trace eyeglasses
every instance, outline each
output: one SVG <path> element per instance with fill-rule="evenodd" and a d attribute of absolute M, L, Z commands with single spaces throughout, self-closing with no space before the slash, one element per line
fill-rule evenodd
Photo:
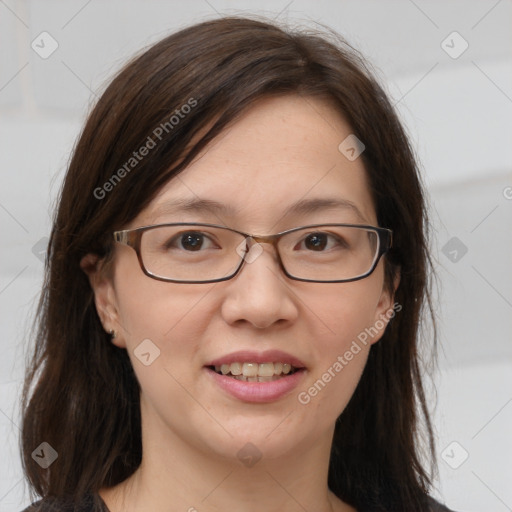
<path fill-rule="evenodd" d="M 300 281 L 334 283 L 354 281 L 367 277 L 374 271 L 380 259 L 392 246 L 392 231 L 385 228 L 364 225 L 344 224 L 319 224 L 294 228 L 277 234 L 265 236 L 252 235 L 219 225 L 196 223 L 174 223 L 146 226 L 128 230 L 117 231 L 112 234 L 115 241 L 132 247 L 136 252 L 142 271 L 148 276 L 158 280 L 177 283 L 207 283 L 229 280 L 239 272 L 245 262 L 252 263 L 262 252 L 261 243 L 270 243 L 275 247 L 279 265 L 288 278 Z"/>

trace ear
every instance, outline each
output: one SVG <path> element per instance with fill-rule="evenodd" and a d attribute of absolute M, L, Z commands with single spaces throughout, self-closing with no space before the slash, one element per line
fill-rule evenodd
<path fill-rule="evenodd" d="M 380 340 L 382 337 L 390 320 L 402 309 L 402 305 L 394 301 L 395 294 L 400 282 L 400 271 L 399 269 L 395 272 L 391 289 L 384 282 L 379 300 L 376 307 L 373 326 L 368 329 L 372 335 L 370 343 L 373 344 Z"/>
<path fill-rule="evenodd" d="M 100 259 L 98 255 L 90 253 L 81 258 L 80 266 L 88 278 L 93 291 L 96 309 L 101 322 L 105 331 L 109 333 L 113 330 L 117 335 L 112 339 L 112 343 L 121 348 L 126 348 L 125 340 L 119 319 L 119 314 L 112 274 L 108 265 L 106 265 L 104 259 Z"/>

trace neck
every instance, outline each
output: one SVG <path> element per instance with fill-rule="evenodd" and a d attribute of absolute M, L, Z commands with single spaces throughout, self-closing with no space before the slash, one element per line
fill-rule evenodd
<path fill-rule="evenodd" d="M 246 448 L 249 457 L 231 457 L 215 454 L 190 445 L 168 429 L 145 428 L 143 420 L 143 457 L 141 465 L 133 475 L 119 485 L 109 489 L 101 489 L 100 494 L 111 512 L 132 512 L 147 510 L 167 512 L 171 509 L 192 512 L 216 512 L 234 510 L 253 512 L 264 510 L 271 512 L 302 512 L 311 510 L 317 512 L 354 512 L 354 508 L 344 503 L 329 491 L 327 484 L 328 468 L 332 432 L 328 433 L 312 445 L 300 446 L 292 453 L 273 459 L 267 456 L 255 462 L 250 459 L 251 448 Z"/>

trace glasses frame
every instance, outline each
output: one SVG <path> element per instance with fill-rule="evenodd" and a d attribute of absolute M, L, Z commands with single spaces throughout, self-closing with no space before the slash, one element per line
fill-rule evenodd
<path fill-rule="evenodd" d="M 269 243 L 274 247 L 281 270 L 289 279 L 306 282 L 327 283 L 339 283 L 356 281 L 368 277 L 375 269 L 382 256 L 391 249 L 393 234 L 390 229 L 368 225 L 338 223 L 316 224 L 297 227 L 272 235 L 254 235 L 220 225 L 204 223 L 182 222 L 149 225 L 127 230 L 121 230 L 113 232 L 114 241 L 129 246 L 135 250 L 141 268 L 144 274 L 151 278 L 161 281 L 183 284 L 204 284 L 230 280 L 240 272 L 246 260 L 242 257 L 239 265 L 233 273 L 219 279 L 196 281 L 173 280 L 152 274 L 144 265 L 141 252 L 141 240 L 144 232 L 153 229 L 166 226 L 196 226 L 220 228 L 234 232 L 243 236 L 247 243 L 247 237 L 256 243 Z M 377 233 L 379 244 L 379 249 L 371 267 L 365 274 L 348 279 L 323 281 L 299 278 L 288 273 L 282 261 L 277 244 L 282 237 L 290 233 L 304 229 L 326 226 L 337 226 L 362 228 Z"/>

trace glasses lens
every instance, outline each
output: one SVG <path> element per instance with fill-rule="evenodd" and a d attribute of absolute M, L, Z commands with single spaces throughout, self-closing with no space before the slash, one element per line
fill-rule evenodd
<path fill-rule="evenodd" d="M 233 273 L 240 263 L 241 257 L 237 252 L 237 246 L 245 240 L 243 236 L 226 229 L 205 226 L 180 225 L 176 226 L 160 226 L 144 232 L 141 241 L 141 253 L 143 262 L 147 271 L 154 276 L 179 281 L 202 281 L 219 279 Z"/>
<path fill-rule="evenodd" d="M 239 266 L 246 250 L 246 243 L 244 236 L 227 229 L 208 226 L 186 225 L 160 226 L 144 231 L 141 241 L 141 253 L 144 266 L 149 273 L 154 276 L 175 281 L 191 282 L 217 280 L 232 275 Z M 333 281 L 353 279 L 366 274 L 372 269 L 378 254 L 379 246 L 379 238 L 377 232 L 367 228 L 334 225 L 304 228 L 284 235 L 279 242 L 279 251 L 284 266 L 289 274 L 300 279 L 319 281 Z"/>
<path fill-rule="evenodd" d="M 283 264 L 290 275 L 303 279 L 323 281 L 333 281 L 351 279 L 364 275 L 371 270 L 377 257 L 379 246 L 379 238 L 377 232 L 366 228 L 343 226 L 319 226 L 321 227 L 306 228 L 289 233 L 281 239 L 279 247 Z"/>

